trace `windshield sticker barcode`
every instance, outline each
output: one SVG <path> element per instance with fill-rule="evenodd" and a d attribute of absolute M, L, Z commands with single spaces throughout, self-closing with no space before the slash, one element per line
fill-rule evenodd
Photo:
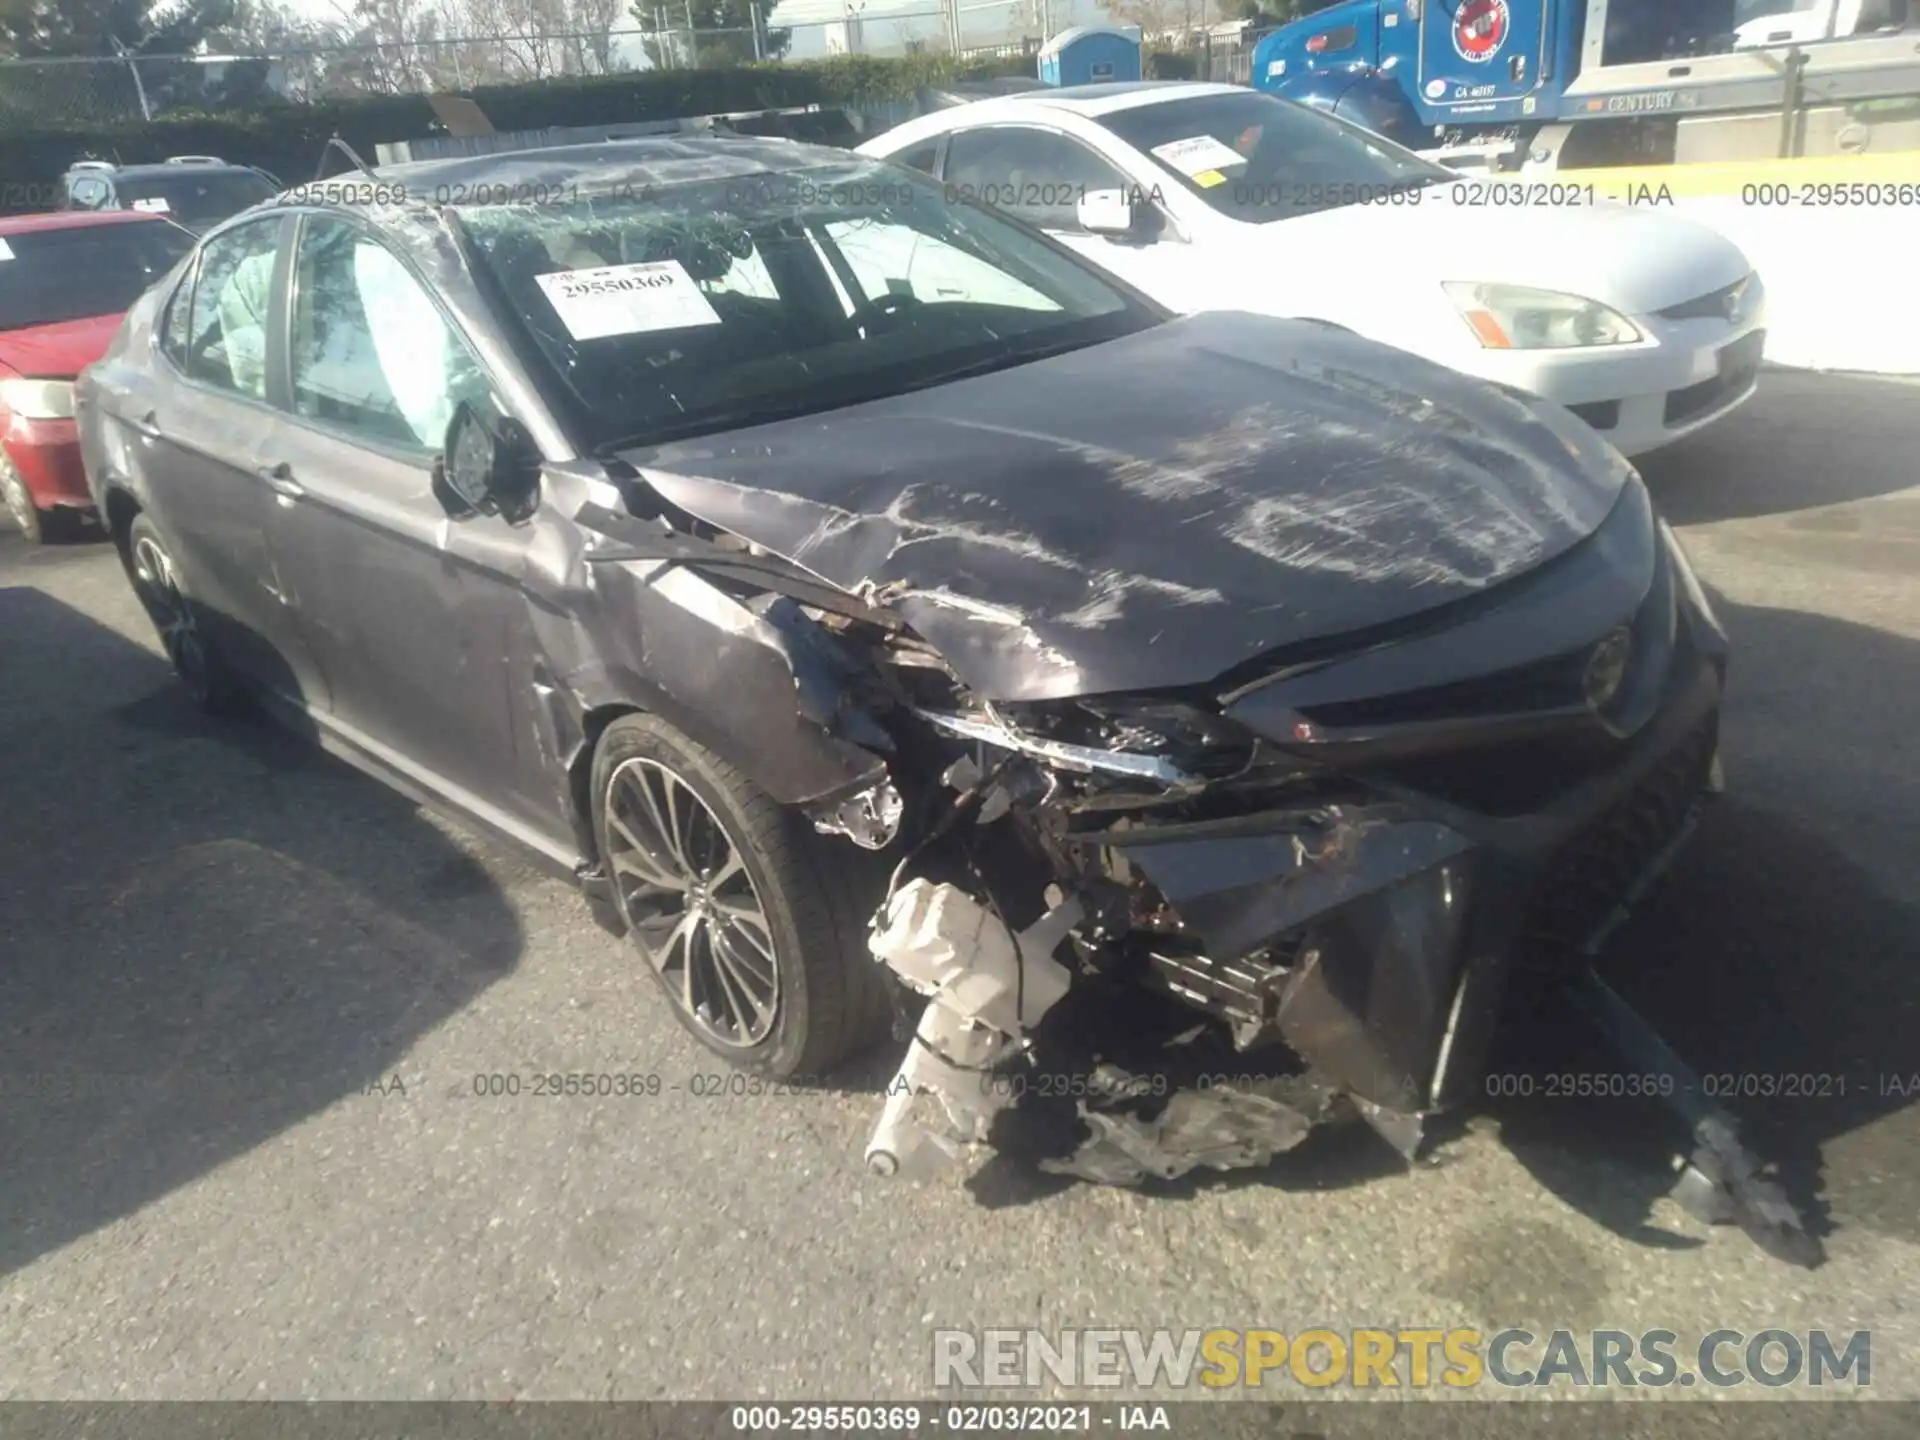
<path fill-rule="evenodd" d="M 1216 171 L 1247 164 L 1246 157 L 1211 135 L 1201 135 L 1171 142 L 1154 147 L 1151 153 L 1181 173 L 1193 177 L 1208 171 Z"/>
<path fill-rule="evenodd" d="M 535 277 L 573 339 L 583 340 L 719 324 L 720 318 L 680 261 L 664 261 L 564 271 Z"/>

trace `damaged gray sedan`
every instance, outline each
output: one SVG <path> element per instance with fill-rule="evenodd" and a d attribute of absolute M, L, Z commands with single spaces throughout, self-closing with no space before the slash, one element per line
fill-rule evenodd
<path fill-rule="evenodd" d="M 776 1077 L 813 1077 L 889 1032 L 913 1037 L 867 1153 L 877 1171 L 915 1173 L 986 1143 L 1108 1183 L 1261 1162 L 1327 1121 L 1358 1115 L 1411 1156 L 1428 1116 L 1469 1092 L 1506 993 L 1571 977 L 1681 838 L 1714 776 L 1726 637 L 1633 469 L 1572 415 L 1324 325 L 1222 313 L 1176 320 L 1037 234 L 900 169 L 794 144 L 719 138 L 640 141 L 364 171 L 240 216 L 138 306 L 78 396 L 90 484 L 179 673 L 209 709 L 249 692 L 388 782 L 509 838 L 572 876 L 694 1036 L 729 1062 Z M 1703 1210 L 1765 1186 L 1732 1142 L 1702 1143 L 1691 1171 Z"/>

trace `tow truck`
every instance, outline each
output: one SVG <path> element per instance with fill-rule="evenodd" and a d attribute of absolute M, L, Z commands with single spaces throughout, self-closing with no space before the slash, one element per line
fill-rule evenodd
<path fill-rule="evenodd" d="M 1911 152 L 1920 173 L 1920 0 L 1347 0 L 1265 34 L 1253 50 L 1253 86 L 1326 109 L 1459 168 L 1529 170 Z"/>

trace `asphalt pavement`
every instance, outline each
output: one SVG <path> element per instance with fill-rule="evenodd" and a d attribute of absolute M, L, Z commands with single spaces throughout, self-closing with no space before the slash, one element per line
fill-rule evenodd
<path fill-rule="evenodd" d="M 1879 380 L 1770 373 L 1745 413 L 1642 466 L 1711 588 L 1737 648 L 1724 725 L 1729 793 L 1609 952 L 1607 970 L 1698 1069 L 1723 1075 L 1819 1076 L 1816 1098 L 1751 1097 L 1736 1106 L 1826 1235 L 1826 1266 L 1788 1269 L 1734 1232 L 1698 1225 L 1668 1200 L 1661 1112 L 1626 1100 L 1489 1099 L 1412 1172 L 1365 1130 L 1329 1131 L 1265 1169 L 1130 1191 L 1051 1182 L 1002 1164 L 917 1188 L 864 1174 L 859 1159 L 892 1058 L 874 1059 L 828 1090 L 745 1096 L 676 1026 L 633 956 L 594 927 L 575 893 L 261 722 L 206 723 L 181 698 L 107 546 L 0 543 L 0 1303 L 0 1398 L 847 1398 L 926 1395 L 936 1326 L 1653 1328 L 1873 1330 L 1875 1396 L 1920 1397 L 1920 541 L 1920 388 Z M 1547 1018 L 1512 1041 L 1499 1064 L 1544 1076 L 1583 1054 L 1577 1023 Z M 637 1096 L 533 1097 L 537 1071 L 642 1076 Z M 523 1077 L 519 1097 L 476 1094 L 504 1075 Z"/>

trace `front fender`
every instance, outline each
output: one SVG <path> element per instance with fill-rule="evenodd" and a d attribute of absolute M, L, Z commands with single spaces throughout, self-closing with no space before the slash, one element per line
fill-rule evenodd
<path fill-rule="evenodd" d="M 611 707 L 654 713 L 733 765 L 783 805 L 803 805 L 871 784 L 884 773 L 884 762 L 873 750 L 834 733 L 835 728 L 870 739 L 885 735 L 834 708 L 844 689 L 819 656 L 796 642 L 795 624 L 778 624 L 779 610 L 738 598 L 687 566 L 659 560 L 590 560 L 577 524 L 547 527 L 529 555 L 527 594 L 532 641 L 531 674 L 543 725 L 559 756 L 571 765 L 589 738 L 588 716 Z M 548 474 L 546 504 L 576 514 L 602 496 L 579 489 L 577 477 Z"/>

